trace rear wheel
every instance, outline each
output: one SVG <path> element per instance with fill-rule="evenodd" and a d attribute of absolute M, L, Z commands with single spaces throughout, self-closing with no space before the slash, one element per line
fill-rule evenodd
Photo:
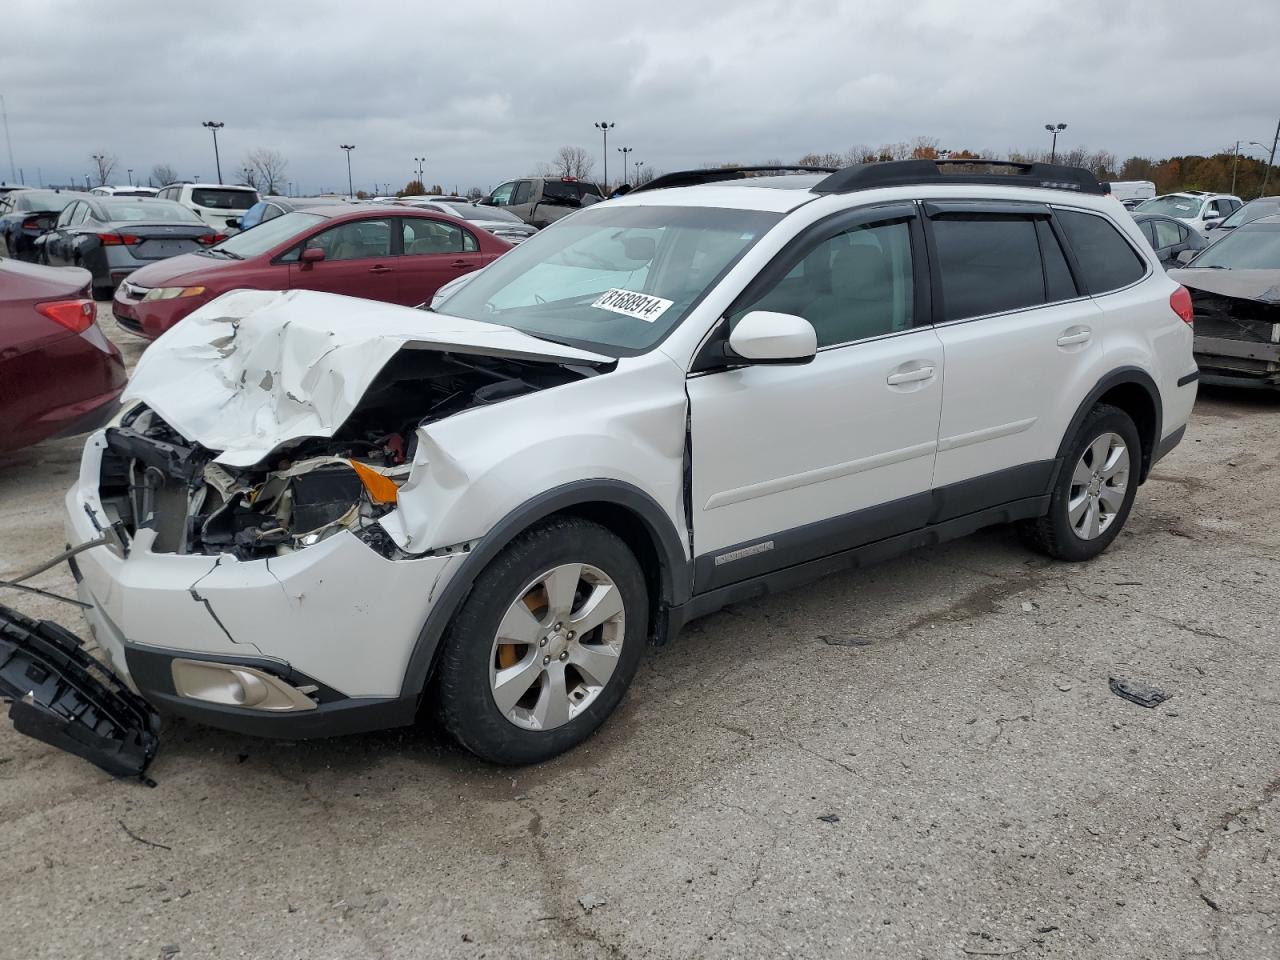
<path fill-rule="evenodd" d="M 648 599 L 643 576 L 636 558 L 619 538 L 599 525 L 573 518 L 554 521 L 525 533 L 510 544 L 479 577 L 448 631 L 438 675 L 439 704 L 446 728 L 464 746 L 485 759 L 504 764 L 527 764 L 545 760 L 578 744 L 596 731 L 621 700 L 642 656 L 648 621 Z"/>
<path fill-rule="evenodd" d="M 1136 426 L 1127 413 L 1116 407 L 1100 404 L 1091 410 L 1079 428 L 1064 460 L 1046 515 L 1022 523 L 1019 529 L 1023 537 L 1032 547 L 1057 559 L 1072 561 L 1088 560 L 1102 553 L 1118 535 L 1130 511 L 1136 492 L 1141 461 L 1141 444 Z"/>

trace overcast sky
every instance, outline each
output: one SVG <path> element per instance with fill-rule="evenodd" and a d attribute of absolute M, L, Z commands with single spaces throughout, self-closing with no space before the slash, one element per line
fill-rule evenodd
<path fill-rule="evenodd" d="M 609 138 L 610 175 L 618 173 L 618 146 L 633 146 L 630 158 L 664 171 L 723 161 L 750 162 L 934 135 L 944 148 L 1004 150 L 1046 144 L 1045 122 L 1069 123 L 1062 143 L 1153 156 L 1214 152 L 1238 139 L 1271 142 L 1280 112 L 1280 1 L 1245 0 L 1225 6 L 1221 22 L 1201 2 L 1116 0 L 1016 0 L 998 3 L 892 0 L 566 2 L 426 3 L 229 0 L 198 2 L 43 2 L 6 4 L 0 93 L 5 99 L 14 162 L 28 183 L 82 181 L 99 150 L 119 157 L 118 182 L 145 176 L 156 162 L 172 163 L 181 178 L 214 179 L 213 143 L 201 120 L 219 120 L 223 176 L 228 182 L 251 148 L 275 148 L 289 159 L 289 177 L 304 191 L 346 190 L 346 165 L 339 143 L 356 144 L 352 162 L 357 190 L 403 186 L 424 155 L 428 181 L 465 189 L 528 173 L 566 143 L 590 149 L 602 174 L 598 119 L 617 123 Z M 0 155 L 0 180 L 10 179 L 8 155 Z"/>

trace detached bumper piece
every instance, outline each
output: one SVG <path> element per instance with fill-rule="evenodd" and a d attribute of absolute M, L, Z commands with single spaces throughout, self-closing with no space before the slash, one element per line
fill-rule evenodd
<path fill-rule="evenodd" d="M 12 700 L 9 715 L 17 731 L 81 757 L 116 777 L 142 779 L 159 746 L 159 716 L 147 702 L 128 689 L 123 682 L 84 650 L 78 638 L 64 628 L 50 621 L 36 621 L 0 604 L 0 697 Z"/>

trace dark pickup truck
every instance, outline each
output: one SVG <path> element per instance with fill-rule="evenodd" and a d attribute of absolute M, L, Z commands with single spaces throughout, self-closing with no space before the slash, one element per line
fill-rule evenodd
<path fill-rule="evenodd" d="M 571 177 L 529 177 L 505 182 L 493 190 L 489 196 L 480 201 L 482 205 L 501 207 L 534 227 L 542 228 L 578 209 L 604 199 L 600 189 L 596 184 Z"/>

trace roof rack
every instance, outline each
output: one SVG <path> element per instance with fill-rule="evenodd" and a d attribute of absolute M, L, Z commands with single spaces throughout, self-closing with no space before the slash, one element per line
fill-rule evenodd
<path fill-rule="evenodd" d="M 816 193 L 844 193 L 884 187 L 927 184 L 944 181 L 955 183 L 1048 188 L 1103 195 L 1109 191 L 1090 171 L 1077 167 L 1042 163 L 993 160 L 942 160 L 914 159 L 860 164 L 840 169 L 813 188 Z M 962 168 L 989 168 L 1008 172 L 962 172 Z"/>
<path fill-rule="evenodd" d="M 689 186 L 722 181 L 744 179 L 750 174 L 765 173 L 786 173 L 790 172 L 835 174 L 839 168 L 826 166 L 790 165 L 766 165 L 764 166 L 749 166 L 725 167 L 680 171 L 665 174 L 634 188 L 631 193 L 649 190 Z"/>

